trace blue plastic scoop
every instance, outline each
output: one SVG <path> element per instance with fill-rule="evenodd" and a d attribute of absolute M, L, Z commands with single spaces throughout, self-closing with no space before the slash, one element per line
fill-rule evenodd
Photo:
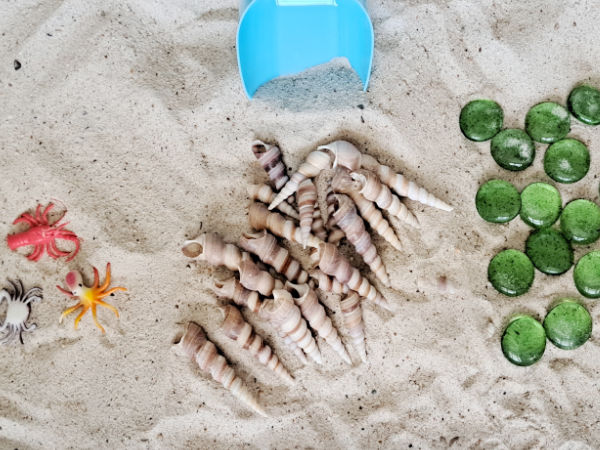
<path fill-rule="evenodd" d="M 365 0 L 242 0 L 240 7 L 240 19 L 237 36 L 237 53 L 241 79 L 248 97 L 252 98 L 257 89 L 264 83 L 280 76 L 296 74 L 314 66 L 326 63 L 337 57 L 346 57 L 360 78 L 366 91 L 370 75 L 374 41 L 372 24 L 365 8 Z"/>

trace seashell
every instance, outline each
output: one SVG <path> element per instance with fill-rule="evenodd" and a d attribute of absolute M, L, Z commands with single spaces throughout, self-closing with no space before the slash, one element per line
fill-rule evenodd
<path fill-rule="evenodd" d="M 302 316 L 307 320 L 311 328 L 317 332 L 336 352 L 345 362 L 351 365 L 352 363 L 347 351 L 340 338 L 337 330 L 333 325 L 332 321 L 327 315 L 325 309 L 319 300 L 315 292 L 306 284 L 295 284 L 287 282 L 285 286 L 287 290 L 291 292 L 294 301 L 300 308 Z"/>
<path fill-rule="evenodd" d="M 338 140 L 319 147 L 316 150 L 325 150 L 330 152 L 333 156 L 333 169 L 339 166 L 344 167 L 353 171 L 360 169 L 363 155 L 354 145 L 347 141 L 342 140 Z"/>
<path fill-rule="evenodd" d="M 294 379 L 283 365 L 269 345 L 265 344 L 264 340 L 253 328 L 249 323 L 245 321 L 241 313 L 238 308 L 232 305 L 227 305 L 222 309 L 224 316 L 221 328 L 225 335 L 231 339 L 236 341 L 241 347 L 249 351 L 251 355 L 255 358 L 262 364 L 288 382 L 293 383 Z"/>
<path fill-rule="evenodd" d="M 188 357 L 195 361 L 203 372 L 209 373 L 214 380 L 220 383 L 236 397 L 262 416 L 268 417 L 265 411 L 248 389 L 244 383 L 237 375 L 224 356 L 218 353 L 216 346 L 208 339 L 203 329 L 198 325 L 189 321 L 185 333 L 177 345 Z"/>
<path fill-rule="evenodd" d="M 269 204 L 274 199 L 276 194 L 273 192 L 270 186 L 264 184 L 248 185 L 247 192 L 252 201 L 256 201 L 257 200 L 263 203 Z M 287 202 L 281 202 L 277 207 L 278 210 L 291 217 L 295 219 L 299 219 L 299 215 L 295 208 L 291 204 Z"/>
<path fill-rule="evenodd" d="M 213 284 L 212 289 L 217 296 L 231 299 L 236 304 L 247 308 L 254 313 L 257 313 L 261 305 L 261 301 L 258 292 L 247 289 L 234 277 L 232 277 L 224 281 L 215 281 Z"/>
<path fill-rule="evenodd" d="M 280 289 L 283 285 L 281 281 L 277 280 L 268 272 L 259 268 L 249 257 L 245 257 L 239 265 L 238 269 L 240 277 L 240 282 L 243 287 L 252 291 L 256 291 L 265 296 L 270 296 L 275 289 Z"/>
<path fill-rule="evenodd" d="M 242 253 L 237 246 L 224 242 L 219 234 L 213 233 L 204 233 L 194 240 L 188 240 L 184 242 L 182 250 L 185 256 L 205 261 L 214 266 L 224 266 L 231 270 L 236 270 L 242 259 Z"/>
<path fill-rule="evenodd" d="M 352 291 L 340 304 L 345 327 L 352 339 L 353 344 L 359 354 L 362 361 L 366 363 L 367 362 L 366 355 L 365 336 L 362 315 L 362 310 L 359 295 Z"/>
<path fill-rule="evenodd" d="M 311 232 L 313 219 L 314 207 L 317 200 L 317 191 L 315 186 L 311 179 L 306 179 L 299 185 L 297 194 L 300 228 L 303 241 L 302 242 L 305 249 L 306 245 L 306 241 Z"/>
<path fill-rule="evenodd" d="M 358 185 L 350 176 L 349 172 L 342 170 L 337 170 L 332 182 L 332 187 L 334 191 L 349 195 L 354 202 L 364 220 L 368 222 L 371 228 L 381 236 L 397 250 L 402 250 L 402 244 L 388 222 L 383 216 L 381 212 L 375 207 L 374 203 L 364 198 L 358 191 Z"/>
<path fill-rule="evenodd" d="M 295 304 L 290 293 L 285 290 L 278 289 L 273 292 L 273 299 L 269 299 L 264 301 L 259 311 L 259 315 L 267 319 L 281 331 L 290 337 L 311 359 L 319 364 L 322 364 L 322 358 L 318 348 L 314 339 L 308 328 L 306 321 L 302 318 L 301 311 Z"/>
<path fill-rule="evenodd" d="M 306 355 L 303 350 L 299 347 L 293 339 L 282 331 L 278 330 L 278 335 L 283 339 L 284 343 L 298 358 L 304 365 L 308 364 L 308 360 Z"/>
<path fill-rule="evenodd" d="M 334 205 L 335 210 L 333 216 L 335 222 L 344 232 L 349 242 L 353 245 L 357 252 L 369 266 L 378 278 L 384 285 L 389 286 L 390 282 L 385 267 L 372 242 L 369 234 L 365 228 L 363 220 L 358 214 L 353 202 L 348 196 L 342 194 L 335 196 Z"/>
<path fill-rule="evenodd" d="M 315 202 L 313 213 L 313 220 L 311 226 L 311 230 L 313 234 L 318 238 L 322 240 L 327 239 L 327 232 L 325 228 L 323 219 L 322 218 L 320 208 L 318 202 Z"/>
<path fill-rule="evenodd" d="M 293 221 L 286 219 L 280 214 L 268 210 L 265 206 L 260 203 L 254 203 L 250 206 L 248 216 L 251 227 L 257 230 L 261 230 L 266 229 L 275 235 L 297 243 L 302 244 L 302 238 L 300 229 Z M 307 238 L 306 244 L 311 247 L 317 247 L 323 241 L 311 234 Z"/>
<path fill-rule="evenodd" d="M 362 276 L 357 268 L 353 267 L 347 259 L 339 252 L 334 244 L 328 243 L 324 243 L 319 246 L 319 249 L 314 249 L 311 255 L 311 259 L 318 262 L 318 266 L 325 274 L 333 276 L 341 283 L 346 284 L 348 288 L 356 292 L 361 296 L 390 311 L 393 311 L 386 299 L 369 282 L 366 278 Z"/>
<path fill-rule="evenodd" d="M 402 221 L 414 227 L 418 228 L 419 224 L 416 218 L 406 207 L 397 196 L 393 194 L 387 186 L 381 182 L 375 173 L 362 169 L 351 173 L 351 177 L 360 184 L 360 188 L 359 192 L 368 200 L 375 202 L 381 208 Z"/>
<path fill-rule="evenodd" d="M 308 273 L 312 280 L 316 281 L 318 288 L 324 291 L 333 293 L 338 294 L 344 294 L 348 292 L 348 287 L 334 278 L 329 277 L 329 276 L 319 269 L 313 269 Z"/>
<path fill-rule="evenodd" d="M 317 150 L 310 153 L 303 164 L 299 167 L 298 171 L 294 173 L 290 179 L 277 195 L 276 197 L 269 206 L 269 210 L 273 209 L 283 201 L 296 192 L 301 182 L 308 178 L 313 178 L 319 174 L 323 169 L 332 169 L 332 163 L 330 155 L 326 152 Z"/>
<path fill-rule="evenodd" d="M 430 206 L 446 211 L 452 211 L 453 207 L 444 202 L 415 183 L 402 175 L 395 173 L 390 167 L 380 164 L 373 156 L 363 154 L 361 164 L 363 168 L 370 170 L 376 173 L 380 180 L 395 191 L 399 195 L 421 203 Z"/>
<path fill-rule="evenodd" d="M 254 233 L 244 233 L 239 241 L 239 246 L 245 250 L 258 256 L 261 261 L 275 268 L 275 270 L 289 280 L 303 283 L 307 281 L 308 275 L 299 262 L 291 257 L 288 250 L 278 244 L 277 239 L 271 234 L 264 229 L 260 232 Z"/>
<path fill-rule="evenodd" d="M 327 214 L 327 221 L 326 226 L 329 231 L 327 241 L 332 243 L 337 244 L 343 239 L 345 235 L 341 229 L 335 225 L 333 217 L 334 208 L 335 194 L 330 183 L 327 188 L 326 194 Z"/>
<path fill-rule="evenodd" d="M 262 167 L 267 173 L 270 180 L 275 190 L 279 191 L 288 181 L 287 171 L 282 159 L 282 155 L 280 149 L 274 145 L 266 144 L 258 139 L 252 145 L 252 150 L 254 155 Z"/>

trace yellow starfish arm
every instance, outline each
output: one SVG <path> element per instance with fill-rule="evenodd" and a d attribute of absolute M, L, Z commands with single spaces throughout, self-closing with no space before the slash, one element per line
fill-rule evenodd
<path fill-rule="evenodd" d="M 110 266 L 111 268 L 110 263 L 107 263 L 105 280 L 101 287 L 99 288 L 101 292 L 102 291 L 106 290 L 110 283 L 111 273 Z"/>
<path fill-rule="evenodd" d="M 60 317 L 59 322 L 61 324 L 64 318 L 65 317 L 73 312 L 79 308 L 83 307 L 83 306 L 80 302 L 72 307 L 69 308 L 63 311 Z"/>
<path fill-rule="evenodd" d="M 101 300 L 97 300 L 96 303 L 107 308 L 111 310 L 115 313 L 116 317 L 119 317 L 119 314 L 117 309 L 113 306 L 109 304 L 104 302 Z"/>
<path fill-rule="evenodd" d="M 94 279 L 92 289 L 95 288 L 97 288 L 99 283 L 99 275 L 98 271 L 96 267 L 93 267 L 94 277 Z"/>
<path fill-rule="evenodd" d="M 115 287 L 105 292 L 100 293 L 97 297 L 98 299 L 102 299 L 116 291 L 126 291 L 127 289 L 123 287 Z"/>
<path fill-rule="evenodd" d="M 91 306 L 93 319 L 96 325 L 102 332 L 103 333 L 105 333 L 105 330 L 98 321 L 96 311 L 96 305 L 94 304 Z"/>
<path fill-rule="evenodd" d="M 89 307 L 84 307 L 80 314 L 79 314 L 75 320 L 74 324 L 74 328 L 77 329 L 79 321 L 80 321 L 84 314 L 88 311 Z"/>

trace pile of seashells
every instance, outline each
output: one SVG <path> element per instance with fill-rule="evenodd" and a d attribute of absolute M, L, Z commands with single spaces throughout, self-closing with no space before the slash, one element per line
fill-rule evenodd
<path fill-rule="evenodd" d="M 351 143 L 339 140 L 320 147 L 310 153 L 296 173 L 288 177 L 279 147 L 256 141 L 251 150 L 268 174 L 271 185 L 253 185 L 247 189 L 252 202 L 249 208 L 249 224 L 255 231 L 242 234 L 237 244 L 227 243 L 216 233 L 206 233 L 184 243 L 182 250 L 185 256 L 228 268 L 239 275 L 223 281 L 216 281 L 212 287 L 217 296 L 227 299 L 270 323 L 291 351 L 305 364 L 310 360 L 322 364 L 322 358 L 313 334 L 322 337 L 347 364 L 353 363 L 336 329 L 319 299 L 316 289 L 343 295 L 340 306 L 343 323 L 361 360 L 365 363 L 367 357 L 361 305 L 361 297 L 391 312 L 389 303 L 370 281 L 360 273 L 338 249 L 339 242 L 345 237 L 383 285 L 390 286 L 388 274 L 366 229 L 364 221 L 396 249 L 401 250 L 401 242 L 380 209 L 412 226 L 418 227 L 418 221 L 396 194 L 447 211 L 453 210 L 450 206 L 370 156 L 362 153 Z M 258 413 L 265 415 L 264 411 L 198 324 L 190 322 L 178 346 L 205 371 Z M 230 304 L 222 308 L 224 317 L 221 327 L 224 334 L 246 349 L 261 363 L 290 383 L 293 378 L 272 350 L 244 318 L 237 306 Z M 324 171 L 330 171 L 331 178 L 326 190 L 327 220 L 322 220 L 314 178 Z M 311 267 L 305 268 L 278 242 L 278 237 L 310 249 Z"/>

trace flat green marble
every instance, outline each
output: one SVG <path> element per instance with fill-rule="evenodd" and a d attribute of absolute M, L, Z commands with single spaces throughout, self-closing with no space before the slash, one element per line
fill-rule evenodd
<path fill-rule="evenodd" d="M 573 183 L 583 178 L 588 172 L 590 165 L 590 155 L 586 145 L 575 139 L 567 138 L 554 143 L 548 147 L 544 157 L 544 169 L 547 175 L 554 180 L 561 183 Z"/>
<path fill-rule="evenodd" d="M 481 99 L 479 100 L 474 100 L 465 105 L 461 111 L 459 121 L 461 130 L 468 139 L 475 141 L 484 141 L 492 138 L 501 130 L 504 118 L 502 109 L 494 100 Z"/>
<path fill-rule="evenodd" d="M 534 276 L 534 267 L 528 256 L 522 252 L 514 249 L 508 249 L 497 254 L 491 261 L 488 267 L 488 279 L 496 290 L 505 295 L 513 297 L 521 295 L 528 291 L 533 282 Z"/>
<path fill-rule="evenodd" d="M 493 158 L 499 166 L 505 169 L 513 171 L 520 171 L 525 169 L 531 165 L 535 157 L 535 146 L 533 141 L 525 131 L 518 129 L 505 129 L 498 133 L 491 141 L 491 153 Z"/>
<path fill-rule="evenodd" d="M 568 111 L 562 106 L 553 102 L 545 102 L 533 106 L 526 115 L 525 124 L 525 128 L 530 137 L 536 142 L 545 143 L 553 143 L 565 137 L 570 130 L 570 116 Z"/>
<path fill-rule="evenodd" d="M 577 119 L 586 124 L 591 125 L 596 125 L 600 124 L 600 91 L 597 89 L 590 86 L 583 85 L 575 88 L 570 94 L 568 100 L 568 106 L 570 111 Z"/>
<path fill-rule="evenodd" d="M 566 205 L 561 214 L 560 219 L 560 226 L 564 236 L 569 240 L 577 244 L 590 244 L 596 241 L 600 236 L 600 207 L 593 202 L 585 199 L 578 199 L 572 201 Z"/>
<path fill-rule="evenodd" d="M 476 195 L 476 207 L 479 214 L 484 220 L 494 223 L 504 223 L 509 221 L 518 215 L 520 209 L 521 203 L 520 195 L 517 189 L 510 183 L 503 180 L 490 180 L 482 185 L 479 189 Z"/>
<path fill-rule="evenodd" d="M 529 184 L 521 193 L 521 209 L 520 216 L 525 223 L 535 228 L 541 228 L 551 226 L 558 218 L 560 214 L 562 204 L 562 200 L 559 191 L 554 187 L 546 183 L 540 182 Z"/>
<path fill-rule="evenodd" d="M 574 279 L 575 285 L 579 292 L 586 297 L 591 298 L 600 298 L 600 251 L 592 251 L 581 258 L 577 263 L 574 270 Z"/>
<path fill-rule="evenodd" d="M 550 228 L 542 228 L 531 233 L 526 242 L 526 253 L 536 268 L 542 272 L 551 275 L 558 275 L 564 273 L 572 266 L 574 257 L 573 251 L 569 243 L 558 230 Z"/>
<path fill-rule="evenodd" d="M 528 366 L 533 364 L 539 360 L 544 353 L 546 345 L 546 334 L 544 328 L 540 322 L 527 315 L 521 315 L 514 318 L 509 324 L 505 330 L 501 340 L 501 345 L 504 356 L 512 363 L 519 366 Z"/>
<path fill-rule="evenodd" d="M 555 345 L 560 348 L 566 350 L 574 349 L 584 344 L 590 338 L 592 331 L 592 319 L 587 309 L 572 299 L 564 299 L 561 303 L 554 307 L 547 315 L 543 323 L 548 339 Z"/>

